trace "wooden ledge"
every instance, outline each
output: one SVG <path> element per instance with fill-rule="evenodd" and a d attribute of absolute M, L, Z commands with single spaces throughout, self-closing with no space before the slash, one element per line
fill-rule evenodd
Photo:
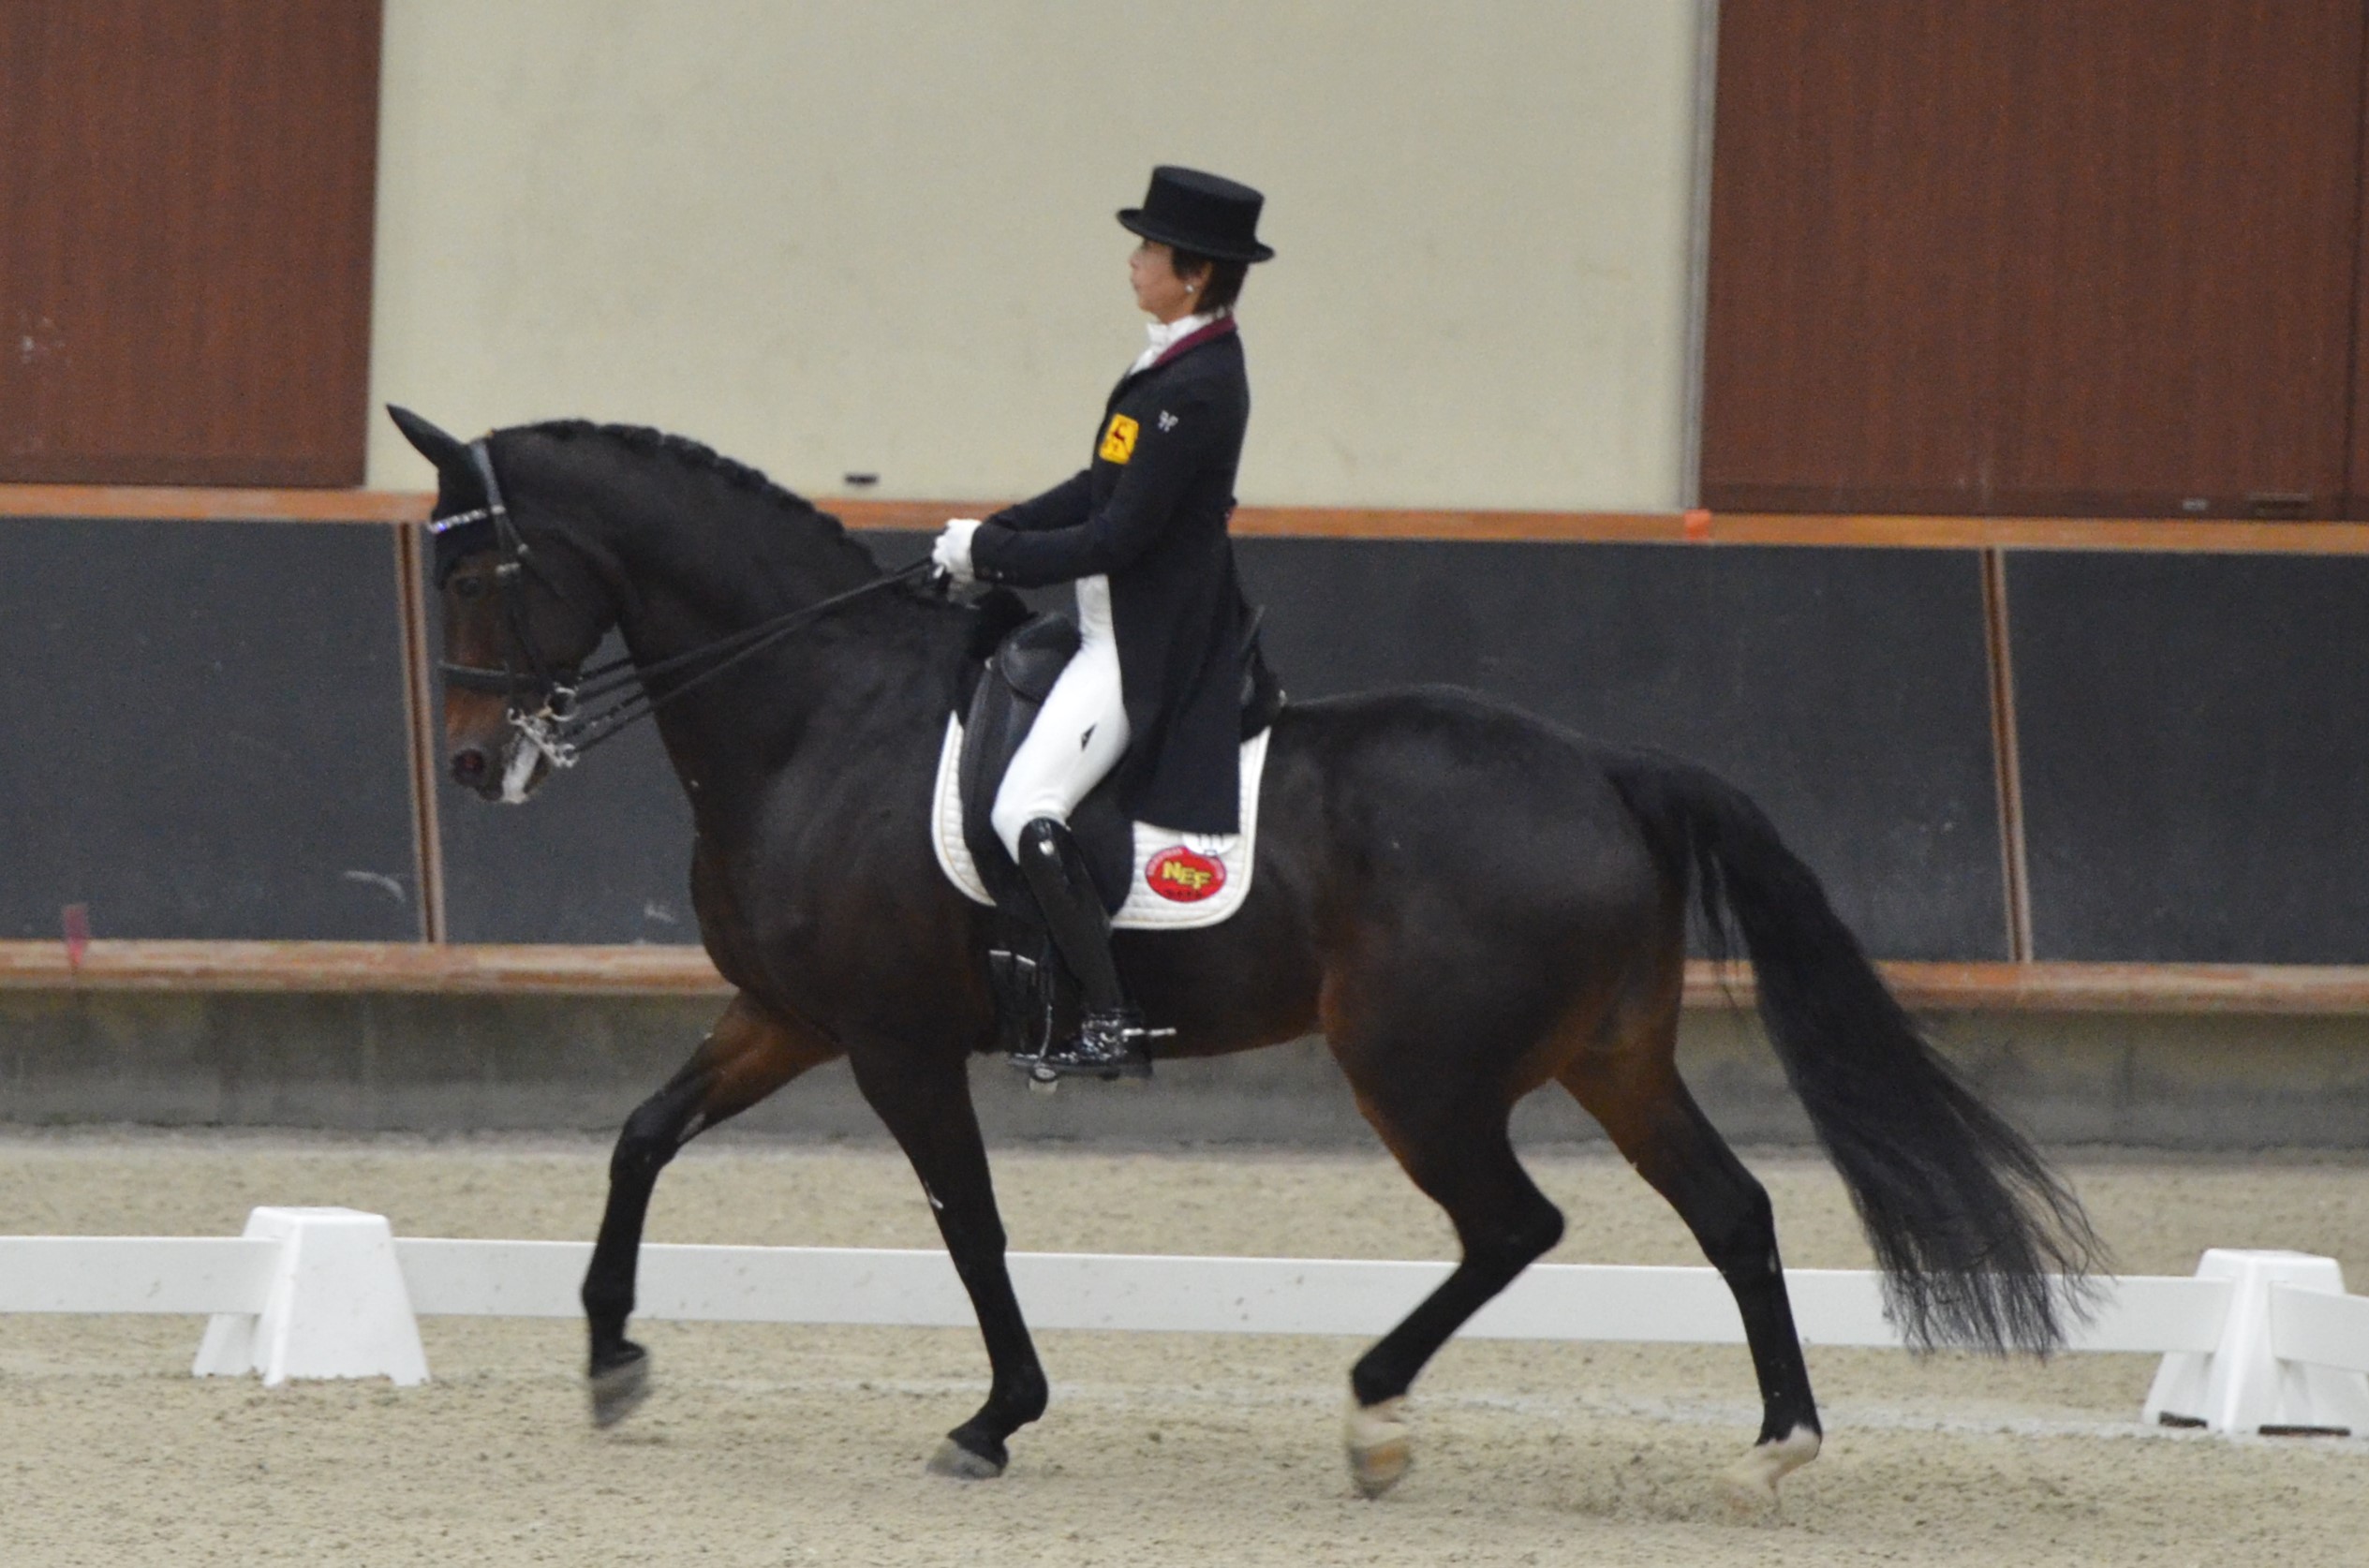
<path fill-rule="evenodd" d="M 1232 530 L 1237 537 L 1484 542 L 1725 544 L 1866 548 L 2055 550 L 2187 554 L 2369 555 L 2369 524 L 1914 515 L 1543 511 L 1402 508 L 1243 507 L 1236 513 Z M 282 490 L 0 484 L 0 516 L 209 521 L 257 521 L 387 524 L 424 521 L 434 499 L 426 493 L 296 489 Z M 857 530 L 935 531 L 948 516 L 986 514 L 1002 502 L 816 497 L 816 503 Z"/>
<path fill-rule="evenodd" d="M 1922 1013 L 1991 1012 L 2297 1015 L 2369 1014 L 2369 967 L 2164 965 L 2124 963 L 1983 963 L 1893 962 L 1878 965 L 1896 994 L 1910 1010 Z M 1751 1005 L 1755 991 L 1748 969 L 1695 962 L 1688 966 L 1685 1004 L 1695 1009 Z"/>
<path fill-rule="evenodd" d="M 604 946 L 386 943 L 312 941 L 93 940 L 74 965 L 62 942 L 0 941 L 0 989 L 301 993 L 727 995 L 730 991 L 701 948 L 685 946 Z"/>
<path fill-rule="evenodd" d="M 252 521 L 321 523 L 397 523 L 424 521 L 432 511 L 434 496 L 424 493 L 333 489 L 244 489 L 200 487 L 0 484 L 0 516 L 176 521 Z"/>
<path fill-rule="evenodd" d="M 1712 543 L 1810 545 L 1844 547 L 2079 551 L 2122 553 L 2342 555 L 2369 554 L 2369 524 L 2339 522 L 2200 522 L 2190 519 L 2130 519 L 1755 514 L 1712 513 L 1697 535 Z"/>
<path fill-rule="evenodd" d="M 74 966 L 61 942 L 0 941 L 0 990 L 449 994 L 670 995 L 724 996 L 729 991 L 702 950 L 686 946 L 551 946 L 335 942 L 104 940 L 92 943 Z M 1903 1003 L 1921 1012 L 2036 1012 L 2300 1014 L 2369 1014 L 2369 967 L 2096 964 L 1896 963 L 1881 966 Z M 1704 1010 L 1752 1005 L 1750 972 L 1699 962 L 1688 966 L 1686 1005 Z"/>
<path fill-rule="evenodd" d="M 1465 542 L 1725 544 L 1858 548 L 2058 550 L 2184 554 L 2369 555 L 2369 524 L 2209 522 L 2182 519 L 2004 518 L 1921 515 L 1534 511 L 1439 509 L 1346 509 L 1245 506 L 1236 511 L 1230 528 L 1235 537 Z M 984 516 L 1005 503 L 994 501 L 911 501 L 822 496 L 815 502 L 854 529 L 934 531 L 951 516 Z"/>

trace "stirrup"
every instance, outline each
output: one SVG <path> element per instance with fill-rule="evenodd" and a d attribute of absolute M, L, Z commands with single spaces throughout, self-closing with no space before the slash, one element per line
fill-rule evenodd
<path fill-rule="evenodd" d="M 1175 1035 L 1175 1028 L 1146 1028 L 1139 1010 L 1130 1005 L 1121 1009 L 1088 1012 L 1082 1019 L 1075 1037 L 1064 1046 L 1057 1047 L 1048 1041 L 1041 1054 L 1014 1054 L 1010 1058 L 1014 1065 L 1026 1071 L 1035 1084 L 1049 1085 L 1067 1075 L 1089 1075 L 1111 1081 L 1121 1077 L 1149 1079 L 1153 1065 L 1139 1042 Z"/>

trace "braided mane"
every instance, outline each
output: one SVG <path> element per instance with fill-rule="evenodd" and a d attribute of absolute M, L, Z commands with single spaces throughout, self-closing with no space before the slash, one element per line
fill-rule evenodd
<path fill-rule="evenodd" d="M 808 525 L 823 525 L 827 538 L 859 551 L 869 560 L 871 553 L 848 531 L 838 517 L 816 508 L 811 502 L 776 482 L 760 470 L 731 458 L 692 438 L 643 426 L 603 423 L 581 419 L 566 419 L 514 427 L 514 433 L 540 435 L 563 442 L 590 437 L 602 439 L 640 455 L 665 459 L 680 468 L 710 475 L 784 515 Z"/>

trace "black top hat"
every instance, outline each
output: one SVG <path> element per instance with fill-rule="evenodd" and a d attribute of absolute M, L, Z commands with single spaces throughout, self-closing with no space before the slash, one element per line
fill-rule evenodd
<path fill-rule="evenodd" d="M 1155 167 L 1143 206 L 1122 210 L 1116 215 L 1122 226 L 1138 235 L 1189 252 L 1223 260 L 1259 262 L 1272 259 L 1276 252 L 1257 240 L 1254 229 L 1265 200 L 1260 191 L 1213 174 L 1174 166 Z"/>

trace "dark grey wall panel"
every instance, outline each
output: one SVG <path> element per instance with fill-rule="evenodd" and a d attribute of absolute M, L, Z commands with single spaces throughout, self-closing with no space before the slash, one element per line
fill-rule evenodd
<path fill-rule="evenodd" d="M 2359 559 L 2034 554 L 2010 556 L 2008 578 L 2036 950 L 2040 958 L 2181 962 L 2369 963 L 2369 563 Z"/>
<path fill-rule="evenodd" d="M 1266 649 L 1291 693 L 1310 696 L 1395 683 L 1442 681 L 1475 688 L 1608 741 L 1655 746 L 1705 763 L 1752 793 L 1826 882 L 1838 909 L 1878 957 L 1983 959 L 2008 955 L 1978 556 L 1969 552 L 1249 540 L 1237 542 L 1251 597 L 1267 604 Z"/>
<path fill-rule="evenodd" d="M 65 520 L 0 521 L 0 936 L 55 938 L 64 904 L 87 903 L 96 936 L 121 938 L 414 939 L 421 934 L 403 686 L 394 530 L 384 526 Z"/>

